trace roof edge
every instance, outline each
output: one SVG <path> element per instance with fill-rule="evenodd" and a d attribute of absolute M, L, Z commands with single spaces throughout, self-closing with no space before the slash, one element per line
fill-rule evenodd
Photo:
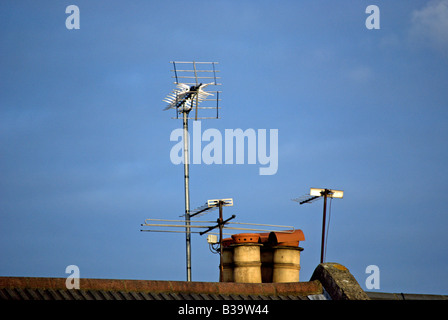
<path fill-rule="evenodd" d="M 200 282 L 145 280 L 96 279 L 90 278 L 80 278 L 80 289 L 87 290 L 137 291 L 143 292 L 166 293 L 189 293 L 222 294 L 265 295 L 308 295 L 321 294 L 323 290 L 322 284 L 317 280 L 313 280 L 306 282 L 276 283 L 244 283 L 222 282 Z M 5 288 L 62 289 L 66 289 L 66 278 L 25 277 L 0 277 L 0 288 Z"/>

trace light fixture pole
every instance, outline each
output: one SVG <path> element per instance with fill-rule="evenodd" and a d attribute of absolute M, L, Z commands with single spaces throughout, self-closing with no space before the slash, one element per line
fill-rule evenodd
<path fill-rule="evenodd" d="M 320 263 L 323 263 L 324 259 L 324 251 L 325 235 L 326 215 L 327 196 L 331 193 L 331 191 L 327 189 L 323 189 L 325 190 L 321 191 L 321 195 L 324 197 L 323 214 L 322 232 L 321 249 L 321 254 Z"/>
<path fill-rule="evenodd" d="M 328 197 L 333 198 L 343 198 L 344 191 L 340 190 L 335 190 L 323 188 L 310 188 L 310 193 L 303 201 L 301 198 L 293 199 L 293 201 L 297 201 L 300 205 L 313 202 L 322 197 L 324 198 L 323 213 L 322 231 L 321 246 L 321 252 L 320 263 L 324 263 L 325 241 L 326 212 L 327 200 Z"/>
<path fill-rule="evenodd" d="M 220 200 L 219 203 L 219 219 L 218 217 L 219 230 L 220 256 L 220 276 L 219 281 L 222 282 L 223 280 L 223 249 L 222 245 L 223 235 L 222 229 L 223 231 L 223 214 L 222 209 L 224 202 L 225 201 Z"/>

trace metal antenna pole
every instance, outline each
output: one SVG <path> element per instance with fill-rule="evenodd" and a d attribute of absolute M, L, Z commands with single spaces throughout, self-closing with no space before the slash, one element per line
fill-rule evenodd
<path fill-rule="evenodd" d="M 320 263 L 323 263 L 324 257 L 324 251 L 325 235 L 325 231 L 326 213 L 327 195 L 328 195 L 330 191 L 326 189 L 322 192 L 323 197 L 324 196 L 323 215 L 322 233 L 321 248 L 321 256 Z"/>
<path fill-rule="evenodd" d="M 191 242 L 190 219 L 190 210 L 189 187 L 189 163 L 188 140 L 188 113 L 184 109 L 183 116 L 183 131 L 184 153 L 184 170 L 185 192 L 185 212 L 186 234 L 186 247 L 187 281 L 191 281 Z"/>

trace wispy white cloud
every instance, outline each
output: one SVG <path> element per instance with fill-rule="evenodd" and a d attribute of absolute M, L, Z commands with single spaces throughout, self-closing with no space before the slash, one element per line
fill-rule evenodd
<path fill-rule="evenodd" d="M 410 32 L 413 40 L 420 44 L 433 46 L 437 49 L 446 51 L 448 48 L 448 0 L 433 0 L 428 2 L 426 6 L 419 10 L 415 10 L 412 15 L 412 24 Z"/>
<path fill-rule="evenodd" d="M 374 75 L 374 74 L 373 70 L 369 67 L 364 65 L 360 65 L 356 66 L 353 66 L 346 71 L 346 75 L 347 79 L 359 83 L 364 83 L 369 81 L 373 79 Z"/>

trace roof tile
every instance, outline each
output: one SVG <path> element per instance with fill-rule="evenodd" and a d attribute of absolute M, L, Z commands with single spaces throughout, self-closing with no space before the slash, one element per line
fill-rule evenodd
<path fill-rule="evenodd" d="M 60 295 L 56 290 L 49 288 L 51 289 L 47 289 L 47 291 L 52 298 L 51 300 L 63 300 L 63 299 Z"/>
<path fill-rule="evenodd" d="M 78 290 L 78 291 L 82 297 L 86 300 L 94 300 L 94 298 L 91 294 L 90 295 L 88 291 L 84 290 Z"/>

